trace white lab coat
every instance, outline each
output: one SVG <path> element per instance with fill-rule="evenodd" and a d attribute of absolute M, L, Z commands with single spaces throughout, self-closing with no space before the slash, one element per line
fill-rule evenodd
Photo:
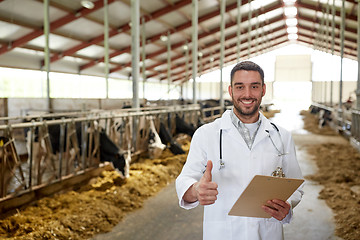
<path fill-rule="evenodd" d="M 281 222 L 273 218 L 257 218 L 229 216 L 228 212 L 251 180 L 254 175 L 270 175 L 278 167 L 282 167 L 286 177 L 293 178 L 302 178 L 302 174 L 296 158 L 295 149 L 291 134 L 283 128 L 276 126 L 280 130 L 281 140 L 277 131 L 264 116 L 260 114 L 262 121 L 256 136 L 251 151 L 248 147 L 240 134 L 231 121 L 230 114 L 231 110 L 227 110 L 221 117 L 213 122 L 200 127 L 193 136 L 187 160 L 180 174 L 176 180 L 176 188 L 180 206 L 186 209 L 195 208 L 199 203 L 187 203 L 182 198 L 184 194 L 192 184 L 200 180 L 206 167 L 207 160 L 212 160 L 213 164 L 212 175 L 212 180 L 218 184 L 218 195 L 215 204 L 204 206 L 203 239 L 207 240 L 212 239 L 216 240 L 223 239 L 229 240 L 242 239 L 254 240 L 258 239 L 275 240 L 283 239 L 283 223 L 288 223 L 292 216 L 292 210 L 300 201 L 303 193 L 300 187 L 288 200 L 291 206 L 290 213 Z M 219 170 L 220 141 L 220 129 L 222 129 L 222 158 L 226 168 Z M 280 158 L 266 131 L 267 129 L 277 148 L 283 152 L 281 139 L 287 154 Z"/>

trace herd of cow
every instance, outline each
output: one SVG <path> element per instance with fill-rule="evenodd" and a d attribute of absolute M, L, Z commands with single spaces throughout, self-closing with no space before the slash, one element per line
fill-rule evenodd
<path fill-rule="evenodd" d="M 176 134 L 183 133 L 192 136 L 198 125 L 186 121 L 185 114 L 168 114 L 169 119 L 162 117 L 155 117 L 150 115 L 138 116 L 136 123 L 133 117 L 124 117 L 109 121 L 74 121 L 61 124 L 52 124 L 55 119 L 42 119 L 43 124 L 36 127 L 24 128 L 28 160 L 25 164 L 16 153 L 14 138 L 10 136 L 2 136 L 0 140 L 0 152 L 1 164 L 6 163 L 2 169 L 2 175 L 0 183 L 1 192 L 0 198 L 14 191 L 14 186 L 8 186 L 12 178 L 20 179 L 16 188 L 28 189 L 30 185 L 47 183 L 80 170 L 97 166 L 101 162 L 110 162 L 117 171 L 125 178 L 129 176 L 129 168 L 134 151 L 141 152 L 147 151 L 150 158 L 157 158 L 166 147 L 174 154 L 181 154 L 185 153 L 181 146 L 174 138 Z M 133 124 L 137 124 L 137 133 L 133 133 Z M 7 148 L 11 145 L 13 149 Z M 33 180 L 29 179 L 32 175 Z"/>

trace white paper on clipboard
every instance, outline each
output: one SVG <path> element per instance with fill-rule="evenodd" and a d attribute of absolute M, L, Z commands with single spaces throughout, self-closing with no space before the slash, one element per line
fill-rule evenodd
<path fill-rule="evenodd" d="M 236 216 L 256 217 L 263 218 L 270 218 L 271 216 L 263 210 L 261 206 L 265 205 L 268 200 L 277 199 L 285 201 L 289 198 L 304 181 L 303 179 L 284 178 L 268 176 L 259 175 L 255 175 L 254 177 L 240 196 L 231 209 L 228 214 Z"/>

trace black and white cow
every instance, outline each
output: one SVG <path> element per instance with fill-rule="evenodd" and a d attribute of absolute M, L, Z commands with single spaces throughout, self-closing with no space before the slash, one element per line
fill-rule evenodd
<path fill-rule="evenodd" d="M 179 154 L 184 154 L 185 152 L 180 145 L 180 144 L 175 141 L 172 137 L 169 131 L 161 121 L 160 126 L 159 135 L 162 142 L 163 143 L 168 146 L 171 152 L 176 155 Z"/>
<path fill-rule="evenodd" d="M 68 133 L 67 129 L 64 129 L 63 144 L 63 148 L 60 147 L 62 141 L 60 132 L 61 128 L 59 124 L 43 126 L 47 131 L 46 135 L 48 135 L 49 142 L 46 143 L 43 138 L 41 143 L 38 143 L 39 147 L 37 148 L 42 148 L 44 152 L 49 152 L 54 155 L 58 154 L 60 151 L 62 152 L 66 151 L 67 144 L 69 145 L 72 150 L 69 152 L 74 155 L 78 154 L 82 154 L 82 130 L 83 128 L 80 122 L 75 122 L 77 123 L 72 124 L 72 131 L 69 132 L 74 136 L 70 139 L 67 135 Z M 116 170 L 118 170 L 125 177 L 129 176 L 129 163 L 131 160 L 131 153 L 123 153 L 116 145 L 106 134 L 104 131 L 100 131 L 99 136 L 99 140 L 100 162 L 111 162 Z M 34 132 L 34 141 L 37 142 L 39 141 L 39 127 Z M 26 133 L 28 144 L 28 152 L 30 148 L 30 129 L 27 129 Z M 89 146 L 89 137 L 87 132 L 85 137 L 87 146 Z M 79 164 L 76 157 L 75 165 Z M 67 128 L 69 128 L 71 124 L 67 124 Z M 92 146 L 94 146 L 94 140 L 92 140 Z M 69 139 L 71 143 L 66 143 Z M 36 153 L 32 155 L 36 157 Z"/>
<path fill-rule="evenodd" d="M 196 129 L 195 127 L 190 124 L 189 124 L 182 118 L 177 114 L 176 115 L 176 122 L 175 120 L 176 126 L 176 133 L 183 133 L 188 135 L 192 137 Z"/>
<path fill-rule="evenodd" d="M 150 123 L 149 140 L 148 148 L 149 156 L 151 159 L 158 158 L 166 147 L 166 145 L 162 143 L 162 142 L 159 135 L 156 130 L 153 118 L 151 118 L 149 119 Z"/>
<path fill-rule="evenodd" d="M 131 153 L 129 149 L 126 153 L 122 153 L 119 147 L 117 147 L 115 143 L 109 138 L 105 132 L 106 131 L 101 131 L 100 134 L 100 161 L 103 162 L 109 162 L 113 165 L 114 169 L 118 171 L 122 176 L 126 178 L 129 177 L 129 167 L 131 160 Z"/>

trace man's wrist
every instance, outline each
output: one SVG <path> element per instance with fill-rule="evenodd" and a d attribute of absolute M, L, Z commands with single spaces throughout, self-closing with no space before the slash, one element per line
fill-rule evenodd
<path fill-rule="evenodd" d="M 189 203 L 192 203 L 198 201 L 197 197 L 196 190 L 195 188 L 197 183 L 192 184 L 189 188 L 185 193 L 183 197 L 183 200 Z"/>

